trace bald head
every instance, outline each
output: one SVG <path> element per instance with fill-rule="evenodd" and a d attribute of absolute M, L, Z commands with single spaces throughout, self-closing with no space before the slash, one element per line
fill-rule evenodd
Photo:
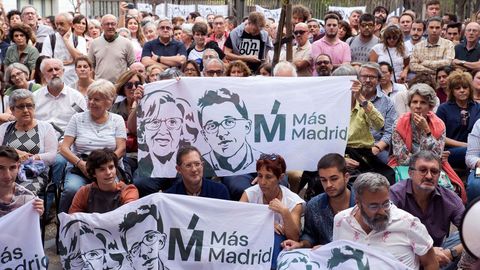
<path fill-rule="evenodd" d="M 295 26 L 294 31 L 300 30 L 307 31 L 308 31 L 308 25 L 306 23 L 300 22 L 302 23 L 297 23 Z"/>
<path fill-rule="evenodd" d="M 465 28 L 465 36 L 468 44 L 475 44 L 478 42 L 480 35 L 480 24 L 479 24 L 476 22 L 470 22 Z"/>

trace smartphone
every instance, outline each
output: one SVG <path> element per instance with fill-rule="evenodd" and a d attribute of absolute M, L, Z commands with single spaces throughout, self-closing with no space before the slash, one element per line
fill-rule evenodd
<path fill-rule="evenodd" d="M 480 167 L 477 167 L 475 171 L 475 177 L 480 177 Z"/>
<path fill-rule="evenodd" d="M 133 3 L 128 3 L 127 6 L 128 9 L 135 9 L 135 4 Z"/>

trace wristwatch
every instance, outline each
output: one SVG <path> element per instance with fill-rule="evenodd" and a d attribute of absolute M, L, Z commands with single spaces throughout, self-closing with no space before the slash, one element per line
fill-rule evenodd
<path fill-rule="evenodd" d="M 457 249 L 452 248 L 448 249 L 450 250 L 453 260 L 454 259 L 458 258 L 459 255 L 457 251 L 455 250 Z"/>

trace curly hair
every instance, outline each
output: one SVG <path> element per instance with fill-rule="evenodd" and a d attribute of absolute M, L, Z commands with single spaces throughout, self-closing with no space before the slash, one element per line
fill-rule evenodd
<path fill-rule="evenodd" d="M 33 43 L 36 41 L 35 36 L 30 26 L 26 24 L 22 23 L 20 23 L 13 25 L 10 29 L 9 36 L 10 40 L 14 41 L 14 33 L 16 32 L 20 32 L 24 34 L 26 38 L 27 42 L 30 41 Z"/>
<path fill-rule="evenodd" d="M 235 67 L 239 68 L 242 72 L 243 73 L 243 77 L 249 77 L 252 73 L 250 69 L 246 64 L 246 63 L 240 60 L 235 60 L 237 61 L 231 61 L 226 70 L 226 76 L 230 76 L 232 69 Z"/>

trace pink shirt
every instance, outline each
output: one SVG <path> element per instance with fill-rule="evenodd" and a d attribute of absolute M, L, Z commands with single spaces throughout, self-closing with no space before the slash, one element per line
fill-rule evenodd
<path fill-rule="evenodd" d="M 312 63 L 312 67 L 315 67 L 314 63 L 319 54 L 326 54 L 330 56 L 333 65 L 338 65 L 351 62 L 351 52 L 350 48 L 347 43 L 337 39 L 336 43 L 332 44 L 326 41 L 325 36 L 319 40 L 313 43 L 311 49 Z"/>

